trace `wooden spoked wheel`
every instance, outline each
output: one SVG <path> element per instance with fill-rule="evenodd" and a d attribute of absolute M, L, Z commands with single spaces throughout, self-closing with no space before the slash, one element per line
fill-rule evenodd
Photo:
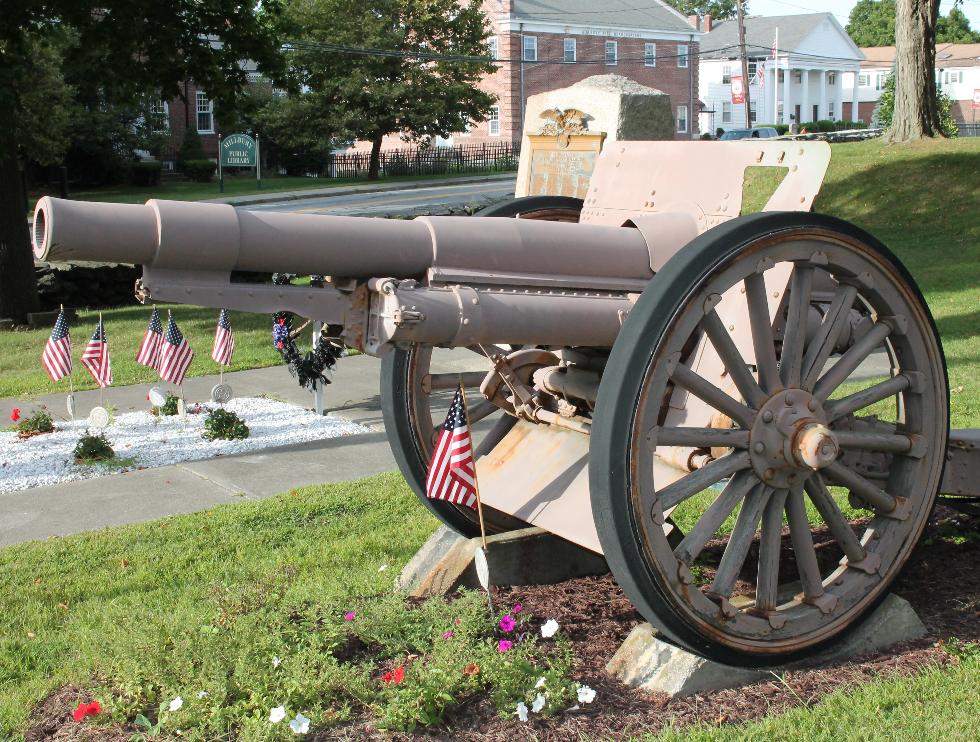
<path fill-rule="evenodd" d="M 489 367 L 481 349 L 472 347 L 470 357 L 460 353 L 450 354 L 443 350 L 423 345 L 414 345 L 405 349 L 395 348 L 382 359 L 381 397 L 384 422 L 394 456 L 404 476 L 423 504 L 445 524 L 466 536 L 480 535 L 477 514 L 471 509 L 443 501 L 430 500 L 425 494 L 425 483 L 438 426 L 442 425 L 461 373 L 468 399 L 470 419 L 474 430 L 474 443 L 478 458 L 492 450 L 515 424 L 516 419 L 485 400 L 479 395 L 479 386 Z M 536 196 L 506 200 L 473 215 L 479 217 L 528 218 L 577 222 L 582 200 L 564 197 Z M 523 522 L 491 508 L 485 508 L 485 522 L 489 532 L 496 533 L 527 526 Z"/>
<path fill-rule="evenodd" d="M 705 233 L 673 257 L 642 294 L 617 339 L 600 386 L 590 443 L 590 483 L 593 511 L 601 543 L 615 577 L 639 610 L 668 640 L 728 664 L 763 665 L 803 657 L 855 625 L 884 595 L 918 540 L 932 508 L 942 472 L 949 417 L 945 363 L 935 325 L 915 284 L 894 256 L 873 237 L 845 222 L 819 214 L 763 213 L 740 218 Z M 716 412 L 714 424 L 698 427 L 676 424 L 677 395 L 704 402 Z M 677 461 L 676 450 L 691 451 L 689 472 L 670 482 L 656 481 L 655 456 Z M 700 375 L 696 369 L 707 351 L 716 354 L 725 367 L 721 378 Z M 684 538 L 665 536 L 663 525 L 668 516 L 679 523 Z M 774 288 L 780 303 L 772 310 Z"/>

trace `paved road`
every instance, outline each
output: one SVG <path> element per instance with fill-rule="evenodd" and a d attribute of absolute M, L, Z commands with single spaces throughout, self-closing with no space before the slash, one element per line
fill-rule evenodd
<path fill-rule="evenodd" d="M 288 201 L 242 206 L 250 210 L 345 215 L 413 214 L 422 211 L 450 209 L 459 210 L 471 205 L 486 205 L 514 194 L 515 180 L 508 179 L 503 181 L 448 185 L 444 184 L 410 189 L 305 198 Z"/>

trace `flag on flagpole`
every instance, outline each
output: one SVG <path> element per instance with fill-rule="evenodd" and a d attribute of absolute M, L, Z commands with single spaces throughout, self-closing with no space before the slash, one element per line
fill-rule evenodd
<path fill-rule="evenodd" d="M 42 362 L 52 380 L 57 381 L 69 375 L 72 369 L 71 348 L 71 340 L 68 326 L 63 309 L 58 316 L 51 335 L 48 340 L 42 355 Z"/>
<path fill-rule="evenodd" d="M 230 366 L 232 357 L 235 347 L 235 343 L 234 336 L 231 329 L 229 315 L 227 309 L 222 309 L 220 313 L 216 329 L 213 348 L 211 354 L 212 359 L 222 366 Z"/>
<path fill-rule="evenodd" d="M 756 67 L 756 70 L 753 82 L 764 89 L 765 81 L 765 60 L 759 60 Z"/>
<path fill-rule="evenodd" d="M 149 323 L 136 358 L 136 362 L 141 365 L 158 370 L 161 346 L 163 341 L 163 329 L 158 309 L 154 307 Z"/>
<path fill-rule="evenodd" d="M 443 500 L 477 509 L 476 475 L 471 436 L 467 423 L 463 391 L 461 385 L 457 390 L 440 433 L 430 465 L 426 485 L 426 493 L 429 498 Z"/>
<path fill-rule="evenodd" d="M 93 378 L 100 387 L 105 387 L 111 385 L 113 380 L 108 345 L 103 323 L 100 316 L 99 322 L 91 338 L 82 353 L 81 362 L 86 367 Z"/>
<path fill-rule="evenodd" d="M 168 323 L 160 353 L 159 366 L 160 378 L 179 386 L 181 384 L 194 355 L 186 339 L 182 334 L 171 316 L 168 316 Z"/>

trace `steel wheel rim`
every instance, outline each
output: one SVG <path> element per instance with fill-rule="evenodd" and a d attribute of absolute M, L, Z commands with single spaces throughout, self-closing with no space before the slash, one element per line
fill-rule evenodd
<path fill-rule="evenodd" d="M 669 373 L 668 360 L 701 325 L 704 314 L 695 308 L 709 295 L 744 280 L 763 259 L 802 261 L 811 259 L 815 251 L 827 253 L 828 263 L 818 267 L 865 280 L 857 294 L 879 311 L 905 315 L 909 321 L 905 335 L 892 337 L 892 351 L 903 361 L 903 371 L 921 374 L 934 381 L 914 392 L 902 390 L 906 430 L 935 442 L 946 439 L 945 393 L 933 385 L 944 376 L 941 351 L 937 348 L 930 319 L 895 267 L 873 247 L 847 235 L 814 228 L 756 240 L 730 256 L 692 289 L 680 313 L 651 356 L 634 419 L 630 457 L 630 502 L 636 534 L 641 543 L 646 564 L 663 596 L 682 619 L 702 636 L 733 651 L 755 655 L 793 652 L 812 646 L 841 631 L 880 597 L 906 560 L 925 524 L 941 471 L 941 458 L 901 456 L 884 489 L 908 495 L 909 516 L 901 522 L 873 510 L 862 546 L 870 555 L 881 557 L 881 573 L 871 574 L 853 566 L 842 566 L 828 574 L 820 572 L 824 594 L 834 595 L 838 604 L 825 614 L 817 594 L 771 606 L 767 597 L 775 591 L 755 588 L 765 601 L 758 616 L 750 605 L 734 611 L 715 595 L 711 598 L 694 585 L 684 544 L 672 549 L 661 529 L 663 487 L 651 499 L 653 450 L 646 442 L 650 430 L 661 427 L 658 419 Z M 750 480 L 758 475 L 748 455 L 748 465 L 740 465 L 726 492 L 735 504 L 752 501 L 745 509 L 774 525 L 788 507 L 799 518 L 799 488 L 775 497 Z M 748 451 L 755 438 L 752 434 L 731 456 Z M 827 468 L 814 474 L 821 480 Z M 817 480 L 811 488 L 821 489 Z"/>

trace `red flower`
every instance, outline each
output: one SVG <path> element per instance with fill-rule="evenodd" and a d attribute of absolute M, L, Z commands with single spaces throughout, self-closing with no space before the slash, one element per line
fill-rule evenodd
<path fill-rule="evenodd" d="M 404 666 L 400 666 L 392 672 L 385 672 L 382 679 L 386 686 L 393 683 L 397 685 L 403 682 L 405 675 L 405 671 Z"/>
<path fill-rule="evenodd" d="M 93 701 L 89 703 L 80 703 L 74 711 L 72 715 L 76 722 L 81 722 L 88 716 L 94 716 L 99 714 L 102 712 L 102 708 L 98 701 Z"/>
<path fill-rule="evenodd" d="M 10 417 L 11 421 L 15 422 L 19 421 L 20 417 L 21 417 L 19 408 L 14 408 L 11 412 Z"/>

